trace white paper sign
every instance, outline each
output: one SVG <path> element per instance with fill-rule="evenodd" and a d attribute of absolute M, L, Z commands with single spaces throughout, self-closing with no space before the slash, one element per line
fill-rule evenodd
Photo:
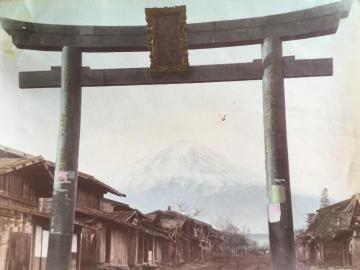
<path fill-rule="evenodd" d="M 279 222 L 281 218 L 281 207 L 280 203 L 272 203 L 270 204 L 269 205 L 269 210 L 268 214 L 269 218 L 269 222 L 272 223 Z"/>
<path fill-rule="evenodd" d="M 49 231 L 47 230 L 43 230 L 42 233 L 42 245 L 41 256 L 42 258 L 46 258 L 47 256 L 48 251 L 49 235 Z"/>
<path fill-rule="evenodd" d="M 34 256 L 37 257 L 41 257 L 42 238 L 42 227 L 40 226 L 36 226 L 35 233 L 35 241 Z"/>
<path fill-rule="evenodd" d="M 77 235 L 75 234 L 74 233 L 72 239 L 72 243 L 71 252 L 73 253 L 77 253 Z"/>

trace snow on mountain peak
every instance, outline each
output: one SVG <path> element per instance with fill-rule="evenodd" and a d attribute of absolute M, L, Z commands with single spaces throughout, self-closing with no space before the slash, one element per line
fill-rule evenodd
<path fill-rule="evenodd" d="M 128 192 L 142 192 L 158 186 L 175 185 L 188 190 L 210 193 L 229 188 L 229 187 L 244 183 L 240 178 L 240 174 L 234 166 L 230 165 L 226 158 L 212 150 L 199 144 L 186 141 L 179 141 L 174 144 L 162 150 L 154 155 L 141 160 L 130 167 L 121 179 L 122 185 L 126 188 Z"/>

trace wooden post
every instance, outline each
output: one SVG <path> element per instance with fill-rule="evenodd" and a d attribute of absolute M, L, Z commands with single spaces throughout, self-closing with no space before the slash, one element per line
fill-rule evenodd
<path fill-rule="evenodd" d="M 272 259 L 273 270 L 291 270 L 295 269 L 295 259 L 294 238 L 291 197 L 288 156 L 285 105 L 284 82 L 282 56 L 282 41 L 276 37 L 266 37 L 262 45 L 263 85 L 263 103 L 264 125 L 267 190 L 269 213 L 269 226 L 270 248 Z"/>
<path fill-rule="evenodd" d="M 79 235 L 78 233 L 77 250 L 77 262 L 76 269 L 79 270 L 81 269 L 81 265 L 82 249 L 83 233 L 83 228 L 81 228 Z"/>
<path fill-rule="evenodd" d="M 138 263 L 138 257 L 139 241 L 139 233 L 137 229 L 135 232 L 135 255 L 134 264 L 137 265 Z"/>
<path fill-rule="evenodd" d="M 64 47 L 62 51 L 61 94 L 60 126 L 59 129 L 57 155 L 53 187 L 52 208 L 48 254 L 46 265 L 46 270 L 68 270 L 71 258 L 71 250 L 76 202 L 78 159 L 80 130 L 81 108 L 81 52 L 78 48 L 70 47 Z"/>

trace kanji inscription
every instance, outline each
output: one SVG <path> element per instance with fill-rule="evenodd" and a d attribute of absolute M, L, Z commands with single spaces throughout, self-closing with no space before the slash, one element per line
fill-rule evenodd
<path fill-rule="evenodd" d="M 148 35 L 148 44 L 150 52 L 150 58 L 151 62 L 150 71 L 152 76 L 171 75 L 185 75 L 189 73 L 188 50 L 187 52 L 188 42 L 186 26 L 186 6 L 176 6 L 178 7 L 155 8 L 149 8 L 145 10 L 147 23 Z"/>

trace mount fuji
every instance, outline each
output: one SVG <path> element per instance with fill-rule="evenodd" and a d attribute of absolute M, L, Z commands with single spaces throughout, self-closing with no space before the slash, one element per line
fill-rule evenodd
<path fill-rule="evenodd" d="M 121 179 L 121 190 L 128 194 L 127 202 L 144 212 L 148 212 L 159 209 L 165 210 L 169 205 L 176 209 L 189 213 L 195 209 L 200 213 L 198 218 L 216 225 L 216 221 L 221 217 L 232 221 L 236 225 L 249 227 L 251 232 L 262 233 L 267 233 L 267 203 L 265 185 L 265 180 L 260 177 L 258 172 L 254 172 L 246 168 L 240 168 L 231 164 L 227 159 L 216 152 L 202 145 L 185 141 L 180 141 L 162 150 L 156 154 L 145 158 L 136 163 L 120 175 L 115 175 L 114 179 Z M 318 207 L 318 199 L 304 195 L 292 194 L 295 227 L 301 227 L 304 223 L 307 213 L 314 212 Z"/>
<path fill-rule="evenodd" d="M 122 181 L 131 193 L 136 193 L 141 192 L 166 185 L 172 185 L 187 190 L 190 194 L 195 192 L 199 195 L 204 195 L 232 188 L 238 185 L 244 185 L 251 184 L 253 179 L 244 176 L 245 170 L 240 175 L 240 170 L 228 162 L 225 157 L 208 148 L 201 145 L 184 141 L 180 141 L 162 150 L 153 156 L 142 159 L 131 167 L 125 177 Z M 251 176 L 251 173 L 246 174 Z"/>

